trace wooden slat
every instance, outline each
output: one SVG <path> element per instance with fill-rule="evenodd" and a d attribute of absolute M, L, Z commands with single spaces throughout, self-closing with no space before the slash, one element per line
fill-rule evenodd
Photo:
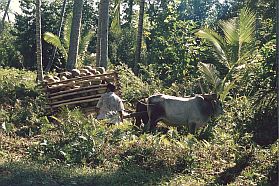
<path fill-rule="evenodd" d="M 57 82 L 50 83 L 47 85 L 54 85 L 62 83 L 66 83 L 71 81 L 75 81 L 86 80 L 95 79 L 97 77 L 109 76 L 113 76 L 114 77 L 116 73 L 117 72 L 110 72 L 112 73 L 107 73 L 95 75 L 81 76 L 83 77 L 73 78 Z"/>
<path fill-rule="evenodd" d="M 60 91 L 61 92 L 49 93 L 50 98 L 52 96 L 61 95 L 66 93 L 75 92 L 82 90 L 92 89 L 92 90 L 96 88 L 106 87 L 108 85 L 104 84 L 99 84 L 101 85 L 92 85 L 90 86 L 77 88 L 68 90 Z"/>
<path fill-rule="evenodd" d="M 60 85 L 53 87 L 49 87 L 48 85 L 47 90 L 50 91 L 48 90 L 53 90 L 67 87 L 72 86 L 80 86 L 81 83 L 85 83 L 85 81 L 90 81 L 88 82 L 97 81 L 95 82 L 99 81 L 103 81 L 101 80 L 103 79 L 99 79 L 97 80 L 88 80 L 75 82 L 72 84 L 68 84 L 69 82 L 64 84 L 60 82 Z M 111 78 L 106 78 L 104 79 L 103 80 L 107 80 L 111 81 L 109 80 L 114 80 L 114 77 L 109 77 Z"/>
<path fill-rule="evenodd" d="M 49 100 L 51 100 L 64 97 L 66 96 L 79 95 L 77 94 L 89 93 L 93 91 L 107 90 L 106 89 L 106 87 L 102 87 L 104 88 L 92 89 L 79 91 L 67 93 L 55 96 L 49 96 Z"/>
<path fill-rule="evenodd" d="M 75 101 L 89 99 L 96 98 L 100 98 L 102 94 L 98 94 L 94 95 L 82 97 L 79 97 L 66 100 L 57 101 L 53 102 L 50 102 L 50 105 L 54 105 L 64 103 Z"/>
<path fill-rule="evenodd" d="M 85 103 L 89 102 L 98 101 L 99 99 L 100 98 L 96 98 L 94 99 L 90 99 L 86 100 L 76 101 L 65 103 L 60 104 L 51 106 L 51 108 L 55 108 L 63 106 L 77 104 L 81 103 Z"/>

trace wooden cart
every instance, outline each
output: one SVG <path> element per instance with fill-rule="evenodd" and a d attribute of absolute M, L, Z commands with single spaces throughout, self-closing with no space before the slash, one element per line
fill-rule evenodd
<path fill-rule="evenodd" d="M 48 101 L 48 107 L 51 112 L 56 112 L 60 107 L 67 106 L 71 108 L 75 107 L 79 107 L 86 112 L 93 112 L 99 99 L 104 92 L 105 94 L 107 83 L 112 81 L 116 86 L 116 94 L 121 95 L 121 87 L 118 74 L 116 71 L 110 71 L 103 74 L 83 76 L 83 77 L 72 78 L 70 79 L 57 82 L 49 83 L 45 83 L 43 87 Z"/>

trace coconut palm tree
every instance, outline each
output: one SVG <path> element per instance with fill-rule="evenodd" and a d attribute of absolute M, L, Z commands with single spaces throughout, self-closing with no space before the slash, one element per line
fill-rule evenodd
<path fill-rule="evenodd" d="M 72 25 L 70 39 L 70 45 L 68 58 L 66 66 L 66 69 L 71 70 L 74 68 L 77 62 L 77 58 L 79 46 L 80 33 L 81 27 L 82 12 L 83 6 L 83 0 L 74 0 L 73 15 Z"/>
<path fill-rule="evenodd" d="M 206 40 L 213 48 L 216 57 L 219 63 L 220 63 L 227 68 L 227 72 L 224 78 L 220 80 L 216 71 L 218 71 L 211 65 L 200 63 L 200 70 L 205 77 L 209 83 L 214 84 L 212 90 L 220 94 L 223 101 L 229 92 L 229 90 L 233 88 L 237 80 L 241 79 L 241 73 L 248 66 L 252 63 L 253 55 L 255 52 L 255 46 L 253 42 L 255 30 L 255 25 L 256 17 L 254 12 L 247 8 L 244 8 L 240 10 L 238 17 L 225 21 L 221 21 L 219 25 L 224 35 L 223 38 L 220 34 L 209 28 L 205 28 L 200 30 L 195 34 L 199 37 Z"/>
<path fill-rule="evenodd" d="M 99 6 L 99 14 L 98 25 L 96 49 L 96 66 L 102 66 L 106 68 L 107 68 L 108 54 L 108 34 L 109 24 L 108 26 L 109 20 L 109 7 L 110 1 L 108 0 L 101 0 Z M 116 33 L 117 34 L 121 32 L 120 19 L 120 14 L 121 0 L 114 0 L 114 8 L 111 25 L 112 32 Z"/>
<path fill-rule="evenodd" d="M 97 58 L 95 59 L 99 59 L 99 63 L 97 60 L 97 63 L 99 66 L 107 68 L 108 62 L 108 32 L 109 14 L 109 0 L 101 0 L 100 3 L 99 15 L 98 32 L 97 44 Z M 101 55 L 98 56 L 98 53 L 99 54 Z"/>
<path fill-rule="evenodd" d="M 42 50 L 41 33 L 41 0 L 36 0 L 36 50 L 37 68 L 37 78 L 38 82 L 42 82 L 43 80 L 43 74 L 42 57 Z"/>

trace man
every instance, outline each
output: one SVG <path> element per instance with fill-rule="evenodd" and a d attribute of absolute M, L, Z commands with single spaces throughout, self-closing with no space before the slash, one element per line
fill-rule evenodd
<path fill-rule="evenodd" d="M 112 83 L 108 83 L 107 87 L 107 91 L 106 93 L 102 95 L 97 104 L 97 119 L 108 119 L 108 123 L 113 124 L 123 122 L 123 116 L 124 106 L 122 101 L 121 98 L 114 93 L 116 88 Z"/>

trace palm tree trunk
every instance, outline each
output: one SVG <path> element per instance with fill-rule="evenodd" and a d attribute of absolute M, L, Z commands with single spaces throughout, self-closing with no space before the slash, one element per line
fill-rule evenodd
<path fill-rule="evenodd" d="M 101 0 L 99 5 L 98 14 L 99 14 L 98 21 L 97 39 L 96 48 L 96 66 L 99 67 L 100 65 L 100 46 L 101 30 L 102 17 L 101 15 L 102 13 L 103 1 Z"/>
<path fill-rule="evenodd" d="M 5 20 L 6 16 L 8 16 L 8 12 L 11 1 L 12 0 L 9 0 L 7 3 L 7 5 L 3 16 L 2 23 L 1 25 L 0 23 L 0 34 L 4 28 Z"/>
<path fill-rule="evenodd" d="M 69 53 L 67 62 L 66 67 L 67 70 L 71 70 L 76 67 L 75 66 L 77 62 L 78 53 L 79 45 L 80 34 L 81 26 L 82 14 L 83 4 L 83 0 L 75 0 L 74 3 L 73 12 L 72 29 L 71 27 L 70 42 Z"/>
<path fill-rule="evenodd" d="M 276 70 L 276 78 L 277 76 L 276 85 L 276 93 L 277 91 L 278 93 L 279 88 L 279 84 L 278 80 L 279 76 L 278 77 L 279 73 L 279 37 L 278 39 L 279 31 L 279 0 L 277 0 L 276 13 L 276 23 L 277 21 L 276 30 L 276 37 L 277 35 L 276 40 L 276 66 L 275 64 Z M 277 93 L 277 105 L 279 102 L 279 94 Z M 278 121 L 279 123 L 279 119 L 278 117 Z"/>
<path fill-rule="evenodd" d="M 37 79 L 38 83 L 42 82 L 43 80 L 43 74 L 42 57 L 42 50 L 41 33 L 41 0 L 36 0 L 36 52 L 37 70 Z"/>
<path fill-rule="evenodd" d="M 136 74 L 138 71 L 138 65 L 140 61 L 141 50 L 142 42 L 143 25 L 144 9 L 145 0 L 141 0 L 140 3 L 140 8 L 138 24 L 138 29 L 137 42 L 135 58 L 134 70 Z"/>
<path fill-rule="evenodd" d="M 108 62 L 108 32 L 109 14 L 109 0 L 100 0 L 102 1 L 101 16 L 101 26 L 100 49 L 100 66 L 103 67 L 107 68 Z"/>
<path fill-rule="evenodd" d="M 61 33 L 63 25 L 65 13 L 65 11 L 67 0 L 64 0 L 63 3 L 61 12 L 60 23 L 59 29 L 57 34 L 59 38 L 61 37 Z M 51 59 L 48 64 L 45 70 L 47 72 L 49 72 L 54 60 L 56 54 L 57 48 L 58 47 L 54 47 L 52 52 Z"/>

